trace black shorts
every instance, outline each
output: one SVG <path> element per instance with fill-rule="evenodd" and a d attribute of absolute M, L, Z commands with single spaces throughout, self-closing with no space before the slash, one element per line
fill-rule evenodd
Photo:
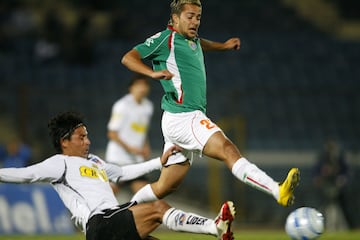
<path fill-rule="evenodd" d="M 86 236 L 86 240 L 141 240 L 141 239 L 137 231 L 133 215 L 131 211 L 128 208 L 134 205 L 134 203 L 128 203 L 120 206 L 116 209 L 107 209 L 103 210 L 104 214 L 97 214 L 91 217 L 87 223 Z"/>

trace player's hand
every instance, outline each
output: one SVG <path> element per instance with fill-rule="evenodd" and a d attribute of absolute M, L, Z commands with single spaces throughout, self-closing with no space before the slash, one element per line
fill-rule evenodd
<path fill-rule="evenodd" d="M 142 149 L 141 154 L 141 156 L 145 159 L 149 159 L 151 154 L 151 149 L 149 144 L 145 144 Z"/>
<path fill-rule="evenodd" d="M 165 80 L 169 80 L 175 75 L 173 74 L 167 70 L 162 70 L 160 71 L 156 71 L 152 73 L 150 77 L 154 79 Z"/>
<path fill-rule="evenodd" d="M 224 43 L 226 49 L 231 50 L 239 50 L 240 48 L 240 38 L 231 38 L 229 39 L 225 42 Z"/>
<path fill-rule="evenodd" d="M 133 147 L 129 146 L 126 147 L 127 152 L 129 152 L 131 154 L 138 155 L 142 155 L 143 153 L 142 149 L 140 148 Z"/>
<path fill-rule="evenodd" d="M 182 149 L 178 146 L 175 145 L 171 147 L 162 154 L 164 155 L 162 155 L 160 160 L 161 160 L 162 165 L 166 164 L 167 161 L 170 156 L 175 154 L 179 152 L 181 152 Z"/>

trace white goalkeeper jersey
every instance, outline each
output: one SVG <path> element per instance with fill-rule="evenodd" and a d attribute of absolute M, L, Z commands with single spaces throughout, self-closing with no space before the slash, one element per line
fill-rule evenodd
<path fill-rule="evenodd" d="M 109 184 L 109 180 L 114 182 L 130 180 L 157 169 L 161 168 L 160 158 L 156 158 L 140 164 L 124 166 L 122 167 L 107 163 L 95 155 L 90 155 L 86 158 L 57 154 L 39 163 L 23 168 L 8 168 L 0 169 L 0 182 L 21 183 L 46 182 L 51 183 L 68 209 L 71 213 L 76 225 L 85 232 L 87 220 L 93 215 L 100 213 L 105 209 L 116 207 L 119 204 L 116 199 Z"/>

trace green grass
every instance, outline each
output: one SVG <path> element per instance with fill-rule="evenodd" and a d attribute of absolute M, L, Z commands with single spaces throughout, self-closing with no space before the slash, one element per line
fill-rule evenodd
<path fill-rule="evenodd" d="M 245 230 L 241 231 L 235 231 L 235 239 L 244 240 L 289 240 L 290 238 L 282 231 L 255 230 Z M 182 240 L 214 240 L 215 238 L 211 236 L 198 235 L 194 234 L 166 232 L 161 233 L 156 233 L 153 235 L 161 239 Z M 325 233 L 318 239 L 321 240 L 360 240 L 360 231 L 350 231 L 352 232 L 334 233 Z"/>
<path fill-rule="evenodd" d="M 235 239 L 244 240 L 290 240 L 283 231 L 256 230 L 240 230 L 235 232 Z M 182 233 L 163 231 L 157 231 L 152 235 L 163 240 L 214 240 L 217 238 L 210 236 L 195 234 Z M 85 237 L 81 234 L 77 234 L 75 235 L 67 235 L 63 236 L 55 235 L 25 236 L 0 236 L 0 240 L 66 240 L 85 240 Z M 318 240 L 360 240 L 360 230 L 354 231 L 334 233 L 324 233 Z"/>

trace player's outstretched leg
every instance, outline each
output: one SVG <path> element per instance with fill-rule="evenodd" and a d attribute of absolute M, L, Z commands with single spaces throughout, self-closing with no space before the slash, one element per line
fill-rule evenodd
<path fill-rule="evenodd" d="M 235 217 L 236 211 L 234 205 L 232 201 L 226 201 L 222 206 L 218 215 L 215 220 L 216 225 L 218 232 L 218 239 L 223 240 L 232 240 L 234 239 L 233 234 L 231 227 L 231 225 Z"/>
<path fill-rule="evenodd" d="M 296 186 L 298 186 L 300 179 L 300 172 L 298 168 L 291 168 L 286 178 L 283 182 L 279 183 L 279 194 L 278 203 L 283 206 L 289 206 L 293 204 L 295 199 L 294 194 L 294 190 Z"/>

